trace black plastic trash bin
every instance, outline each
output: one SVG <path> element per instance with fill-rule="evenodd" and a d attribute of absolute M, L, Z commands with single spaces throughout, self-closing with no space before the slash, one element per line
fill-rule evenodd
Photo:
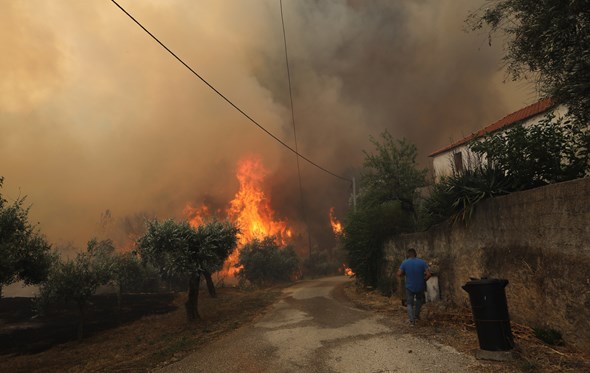
<path fill-rule="evenodd" d="M 508 351 L 514 348 L 514 343 L 511 330 L 506 297 L 505 290 L 508 280 L 502 279 L 484 279 L 473 279 L 467 283 L 462 287 L 469 295 L 473 316 L 475 322 L 480 348 L 480 349 L 490 351 Z"/>

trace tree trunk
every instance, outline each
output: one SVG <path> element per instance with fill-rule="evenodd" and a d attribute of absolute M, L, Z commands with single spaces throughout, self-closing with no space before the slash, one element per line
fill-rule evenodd
<path fill-rule="evenodd" d="M 86 310 L 86 302 L 78 302 L 79 314 L 78 335 L 78 341 L 80 341 L 83 339 L 84 327 L 84 322 Z"/>
<path fill-rule="evenodd" d="M 188 321 L 193 321 L 199 318 L 198 309 L 198 299 L 199 291 L 200 275 L 197 273 L 192 273 L 190 276 L 189 281 L 188 298 L 185 304 L 187 317 Z"/>
<path fill-rule="evenodd" d="M 117 320 L 119 324 L 121 324 L 122 304 L 122 286 L 119 284 L 117 287 L 116 295 L 117 297 Z"/>
<path fill-rule="evenodd" d="M 209 272 L 204 272 L 204 275 L 206 282 L 208 290 L 210 296 L 214 298 L 216 297 L 216 290 L 213 282 L 211 273 Z"/>

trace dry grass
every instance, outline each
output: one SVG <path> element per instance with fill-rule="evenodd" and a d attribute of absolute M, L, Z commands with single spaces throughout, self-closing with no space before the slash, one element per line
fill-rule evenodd
<path fill-rule="evenodd" d="M 178 307 L 175 311 L 162 315 L 148 316 L 130 324 L 100 333 L 82 341 L 62 344 L 40 353 L 29 355 L 3 356 L 0 365 L 1 372 L 114 372 L 142 372 L 177 361 L 197 348 L 251 321 L 279 296 L 281 289 L 277 288 L 261 290 L 246 290 L 234 288 L 218 288 L 218 298 L 210 298 L 202 292 L 199 308 L 202 319 L 193 323 L 187 323 L 184 308 L 185 295 L 181 294 L 174 300 Z"/>
<path fill-rule="evenodd" d="M 345 290 L 345 294 L 359 307 L 373 310 L 386 316 L 398 327 L 400 331 L 415 334 L 453 347 L 460 352 L 474 354 L 479 347 L 475 327 L 470 309 L 450 305 L 443 302 L 429 303 L 424 306 L 422 317 L 419 327 L 409 328 L 406 324 L 407 315 L 399 297 L 385 297 L 374 291 L 369 292 L 351 284 Z M 514 351 L 516 358 L 513 362 L 492 362 L 482 361 L 481 372 L 590 372 L 590 355 L 586 352 L 580 351 L 571 346 L 550 346 L 537 339 L 532 329 L 528 326 L 511 322 L 512 330 L 516 347 Z"/>

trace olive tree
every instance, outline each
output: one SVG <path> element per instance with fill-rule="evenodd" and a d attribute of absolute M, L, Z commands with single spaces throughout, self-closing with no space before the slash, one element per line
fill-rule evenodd
<path fill-rule="evenodd" d="M 37 284 L 46 279 L 50 268 L 55 259 L 55 255 L 51 250 L 51 246 L 34 225 L 30 223 L 28 218 L 29 208 L 25 206 L 25 198 L 19 198 L 10 204 L 0 193 L 0 298 L 2 294 L 2 287 L 22 280 L 26 285 Z M 0 177 L 0 188 L 4 179 Z"/>
<path fill-rule="evenodd" d="M 93 238 L 88 244 L 88 252 L 91 256 L 93 265 L 96 271 L 101 277 L 101 283 L 114 287 L 117 298 L 117 305 L 119 316 L 120 315 L 122 300 L 122 294 L 130 288 L 139 285 L 149 277 L 149 269 L 141 263 L 136 254 L 132 252 L 117 252 L 112 241 L 108 239 L 99 241 Z"/>
<path fill-rule="evenodd" d="M 170 219 L 162 222 L 155 220 L 147 222 L 147 232 L 137 240 L 139 252 L 142 259 L 154 265 L 162 275 L 170 277 L 177 276 L 184 276 L 188 278 L 188 298 L 185 304 L 188 321 L 194 320 L 199 317 L 198 312 L 198 296 L 200 279 L 201 275 L 209 274 L 221 268 L 225 260 L 236 247 L 238 228 L 234 225 L 229 223 L 213 222 L 194 228 L 189 225 L 186 221 L 178 223 Z"/>
<path fill-rule="evenodd" d="M 37 306 L 40 312 L 44 312 L 47 305 L 56 301 L 73 302 L 77 304 L 79 314 L 78 333 L 78 339 L 82 339 L 84 331 L 84 324 L 86 312 L 89 304 L 89 300 L 100 285 L 104 284 L 107 278 L 106 274 L 99 269 L 95 264 L 91 255 L 87 252 L 77 253 L 76 258 L 63 261 L 57 261 L 49 273 L 49 276 L 40 289 L 40 292 L 37 298 Z"/>
<path fill-rule="evenodd" d="M 590 8 L 587 0 L 494 0 L 488 1 L 485 6 L 472 13 L 467 20 L 472 29 L 488 28 L 490 44 L 494 33 L 500 33 L 505 49 L 504 61 L 512 78 L 533 77 L 541 93 L 551 96 L 559 103 L 566 104 L 581 124 L 586 125 L 590 120 Z"/>

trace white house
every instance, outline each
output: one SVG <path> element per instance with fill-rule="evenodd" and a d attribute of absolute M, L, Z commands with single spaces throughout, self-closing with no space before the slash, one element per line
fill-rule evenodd
<path fill-rule="evenodd" d="M 469 143 L 492 133 L 505 130 L 512 125 L 522 122 L 525 127 L 539 122 L 549 111 L 553 111 L 556 118 L 564 116 L 567 112 L 566 106 L 556 106 L 549 97 L 544 99 L 510 114 L 466 137 L 432 153 L 428 156 L 433 158 L 434 177 L 438 180 L 442 177 L 451 175 L 454 170 L 459 171 L 463 170 L 474 157 L 469 148 Z"/>

